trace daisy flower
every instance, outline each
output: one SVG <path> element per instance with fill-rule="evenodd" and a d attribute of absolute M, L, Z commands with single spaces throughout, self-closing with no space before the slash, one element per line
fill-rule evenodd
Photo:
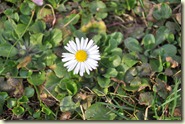
<path fill-rule="evenodd" d="M 73 41 L 69 41 L 66 46 L 63 47 L 70 53 L 63 53 L 62 56 L 63 57 L 62 61 L 65 62 L 64 67 L 67 67 L 68 71 L 70 71 L 74 70 L 73 73 L 76 74 L 80 73 L 80 76 L 83 76 L 86 71 L 88 75 L 89 73 L 90 75 L 90 71 L 97 68 L 98 64 L 98 60 L 100 60 L 99 47 L 96 45 L 95 45 L 93 40 L 88 41 L 88 38 L 84 39 L 82 36 L 81 41 L 79 38 L 75 38 L 75 42 Z"/>

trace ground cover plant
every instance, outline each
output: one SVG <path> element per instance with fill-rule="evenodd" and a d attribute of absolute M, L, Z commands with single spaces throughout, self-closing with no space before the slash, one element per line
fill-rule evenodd
<path fill-rule="evenodd" d="M 42 0 L 0 0 L 0 104 L 0 119 L 5 120 L 123 120 L 182 120 L 181 114 L 182 106 L 181 73 L 181 36 L 181 13 L 182 9 L 180 0 Z"/>

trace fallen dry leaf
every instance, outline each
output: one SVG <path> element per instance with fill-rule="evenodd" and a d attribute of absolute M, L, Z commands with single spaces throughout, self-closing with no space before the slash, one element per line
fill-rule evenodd
<path fill-rule="evenodd" d="M 30 57 L 32 56 L 27 56 L 17 65 L 17 69 L 24 67 L 25 67 L 29 64 L 27 63 L 30 63 L 32 58 Z"/>
<path fill-rule="evenodd" d="M 171 63 L 171 68 L 176 68 L 178 66 L 178 62 L 172 59 L 172 57 L 166 57 L 166 61 Z"/>
<path fill-rule="evenodd" d="M 175 17 L 179 24 L 181 25 L 181 13 L 177 13 L 176 15 L 175 13 Z"/>
<path fill-rule="evenodd" d="M 60 120 L 69 120 L 71 116 L 71 112 L 67 111 L 68 112 L 63 112 L 61 116 L 60 115 Z"/>

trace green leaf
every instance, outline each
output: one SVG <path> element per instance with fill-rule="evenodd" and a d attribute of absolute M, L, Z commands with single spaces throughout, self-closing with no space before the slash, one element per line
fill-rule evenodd
<path fill-rule="evenodd" d="M 46 80 L 44 86 L 45 84 L 45 87 L 50 93 L 56 97 L 57 95 L 53 89 L 57 88 L 56 87 L 59 83 L 61 79 L 60 79 L 56 76 L 54 72 L 48 72 L 46 75 Z"/>
<path fill-rule="evenodd" d="M 131 54 L 124 54 L 122 58 L 122 62 L 121 66 L 123 67 L 123 72 L 127 72 L 126 71 L 137 63 L 138 63 L 138 59 L 137 61 Z"/>
<path fill-rule="evenodd" d="M 78 23 L 79 19 L 80 19 L 80 15 L 78 14 L 71 14 L 68 16 L 63 20 L 64 22 L 63 21 L 64 24 L 64 25 L 68 23 L 74 25 L 74 24 Z M 70 22 L 71 23 L 69 23 L 69 22 Z"/>
<path fill-rule="evenodd" d="M 96 102 L 96 103 L 92 105 L 86 110 L 85 115 L 86 119 L 89 120 L 114 120 L 116 116 L 115 113 L 111 112 L 111 110 L 106 107 L 99 102 Z"/>
<path fill-rule="evenodd" d="M 0 107 L 0 116 L 3 112 L 3 108 L 5 101 L 8 96 L 9 95 L 5 92 L 0 92 L 0 104 L 1 102 Z"/>
<path fill-rule="evenodd" d="M 27 2 L 23 2 L 20 7 L 20 10 L 22 14 L 26 15 L 30 15 L 31 13 L 31 9 L 28 4 Z"/>
<path fill-rule="evenodd" d="M 166 87 L 167 87 L 165 82 L 157 78 L 156 78 L 155 82 L 157 83 L 153 86 L 153 91 L 157 93 L 160 97 L 164 99 L 168 96 L 168 92 Z"/>
<path fill-rule="evenodd" d="M 60 62 L 56 64 L 56 66 L 53 71 L 54 71 L 57 77 L 62 78 L 65 76 L 67 71 L 64 67 L 62 62 Z"/>
<path fill-rule="evenodd" d="M 90 3 L 89 8 L 92 14 L 95 14 L 95 17 L 99 20 L 106 18 L 108 14 L 107 15 L 106 8 L 106 4 L 104 2 L 100 1 L 94 1 Z"/>
<path fill-rule="evenodd" d="M 76 83 L 72 81 L 68 81 L 66 84 L 66 88 L 70 96 L 71 95 L 75 95 L 77 93 L 78 89 L 77 84 Z"/>
<path fill-rule="evenodd" d="M 38 20 L 40 21 L 36 21 L 33 25 L 30 26 L 29 31 L 33 32 L 34 33 L 44 33 L 46 28 L 46 23 L 42 21 Z"/>
<path fill-rule="evenodd" d="M 156 38 L 155 36 L 156 40 L 156 46 L 164 42 L 168 36 L 170 32 L 168 28 L 164 26 L 162 26 L 157 30 L 156 34 Z"/>
<path fill-rule="evenodd" d="M 33 96 L 35 92 L 34 88 L 30 87 L 26 87 L 24 91 L 24 95 L 28 97 L 29 98 Z"/>
<path fill-rule="evenodd" d="M 163 46 L 159 48 L 154 50 L 151 55 L 151 57 L 153 57 L 160 56 L 164 58 L 169 57 L 167 56 L 174 57 L 175 56 L 177 52 L 177 48 L 175 46 L 171 44 L 167 44 L 163 45 Z"/>
<path fill-rule="evenodd" d="M 27 25 L 28 24 L 31 17 L 27 15 L 20 15 L 19 18 L 20 18 L 20 22 Z"/>
<path fill-rule="evenodd" d="M 14 98 L 9 98 L 7 101 L 7 106 L 8 108 L 12 108 L 12 107 L 16 106 L 17 102 L 18 101 Z"/>
<path fill-rule="evenodd" d="M 145 93 L 140 93 L 139 98 L 139 104 L 142 105 L 147 105 L 147 106 L 151 105 L 153 100 L 153 96 L 151 92 L 143 92 Z"/>
<path fill-rule="evenodd" d="M 93 93 L 94 91 L 96 95 L 97 94 L 99 96 L 106 96 L 108 92 L 108 87 L 104 88 L 98 87 L 100 86 L 96 86 L 92 89 Z"/>
<path fill-rule="evenodd" d="M 120 32 L 115 32 L 111 34 L 110 33 L 110 37 L 113 39 L 116 39 L 117 44 L 120 44 L 123 40 L 123 34 Z"/>
<path fill-rule="evenodd" d="M 37 34 L 32 34 L 30 37 L 30 45 L 31 47 L 40 48 L 42 45 L 43 34 L 41 33 L 35 33 Z"/>
<path fill-rule="evenodd" d="M 110 53 L 112 49 L 116 48 L 118 44 L 118 42 L 114 39 L 110 39 L 108 42 L 108 47 L 107 45 L 104 51 L 108 53 Z"/>
<path fill-rule="evenodd" d="M 77 106 L 76 105 L 72 100 L 72 96 L 68 96 L 64 97 L 60 103 L 60 109 L 63 113 L 64 112 L 72 110 L 75 110 Z"/>
<path fill-rule="evenodd" d="M 121 57 L 122 55 L 122 49 L 120 48 L 115 48 L 111 50 L 111 54 L 113 55 L 117 55 Z"/>
<path fill-rule="evenodd" d="M 37 86 L 43 84 L 46 78 L 45 76 L 45 72 L 44 71 L 42 72 L 34 73 L 28 78 L 28 82 L 33 85 Z"/>
<path fill-rule="evenodd" d="M 14 107 L 12 110 L 15 115 L 20 115 L 24 113 L 24 108 L 20 106 L 16 106 L 18 107 Z"/>
<path fill-rule="evenodd" d="M 51 115 L 49 114 L 53 113 L 51 109 L 45 105 L 44 106 L 43 104 L 42 109 L 41 111 L 45 113 L 47 115 Z"/>
<path fill-rule="evenodd" d="M 53 46 L 54 47 L 58 46 L 62 40 L 62 31 L 58 29 L 57 30 L 56 28 L 52 30 L 50 34 L 50 39 L 47 39 Z"/>
<path fill-rule="evenodd" d="M 18 52 L 17 48 L 16 48 L 10 44 L 6 43 L 2 43 L 1 45 L 0 43 L 0 56 L 5 57 L 7 57 L 9 54 L 9 57 L 11 57 L 15 56 Z"/>
<path fill-rule="evenodd" d="M 172 15 L 172 11 L 169 5 L 164 3 L 162 3 L 161 6 L 156 7 L 153 12 L 153 15 L 155 19 L 159 20 L 163 19 L 167 19 Z"/>
<path fill-rule="evenodd" d="M 134 87 L 138 86 L 137 87 L 141 85 L 141 81 L 140 77 L 137 76 L 133 78 L 135 79 L 131 80 L 130 85 L 130 86 Z"/>
<path fill-rule="evenodd" d="M 110 81 L 110 79 L 108 78 L 106 78 L 98 76 L 97 78 L 98 82 L 98 83 L 100 86 L 100 87 L 104 88 L 109 87 Z"/>
<path fill-rule="evenodd" d="M 115 68 L 108 68 L 106 74 L 102 75 L 107 78 L 113 77 L 116 77 L 118 73 Z"/>
<path fill-rule="evenodd" d="M 55 64 L 55 59 L 56 61 L 57 57 L 54 53 L 53 51 L 49 50 L 45 52 L 44 57 L 43 57 L 47 66 L 51 66 Z"/>
<path fill-rule="evenodd" d="M 20 103 L 18 104 L 27 103 L 29 100 L 27 96 L 22 96 L 22 97 L 18 99 L 18 103 Z"/>
<path fill-rule="evenodd" d="M 126 0 L 127 6 L 128 11 L 129 10 L 133 9 L 136 3 L 136 0 Z"/>
<path fill-rule="evenodd" d="M 39 110 L 37 111 L 33 114 L 33 117 L 38 119 L 39 117 L 40 119 L 41 111 Z"/>
<path fill-rule="evenodd" d="M 100 10 L 106 8 L 106 5 L 101 1 L 94 1 L 90 3 L 89 7 L 91 12 L 95 14 L 96 13 Z M 99 10 L 98 11 L 98 9 L 99 9 Z"/>
<path fill-rule="evenodd" d="M 120 65 L 121 61 L 121 60 L 120 56 L 116 55 L 113 56 L 108 59 L 113 62 L 112 63 L 113 67 L 116 67 Z"/>
<path fill-rule="evenodd" d="M 163 70 L 163 66 L 162 61 L 160 56 L 159 55 L 159 59 L 150 59 L 150 62 L 149 62 L 151 66 L 152 70 L 153 71 L 157 72 L 161 72 Z"/>
<path fill-rule="evenodd" d="M 155 38 L 153 34 L 147 34 L 147 36 L 146 34 L 142 40 L 143 45 L 144 43 L 144 48 L 147 49 L 153 49 L 155 46 Z"/>
<path fill-rule="evenodd" d="M 125 39 L 124 43 L 126 48 L 130 50 L 130 51 L 141 52 L 142 52 L 142 48 L 137 40 L 131 37 L 130 37 L 126 39 Z"/>
<path fill-rule="evenodd" d="M 20 38 L 22 34 L 26 27 L 26 25 L 24 24 L 18 24 L 15 30 L 15 31 L 18 35 Z"/>

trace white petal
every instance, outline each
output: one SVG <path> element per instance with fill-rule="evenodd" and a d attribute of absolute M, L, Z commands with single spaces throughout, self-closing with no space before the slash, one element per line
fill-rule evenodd
<path fill-rule="evenodd" d="M 87 45 L 86 50 L 88 50 L 91 46 L 92 48 L 93 43 L 93 39 L 92 41 L 91 39 Z"/>
<path fill-rule="evenodd" d="M 84 66 L 86 71 L 89 76 L 90 72 L 89 70 L 91 69 L 87 68 L 90 66 L 88 65 L 84 62 Z"/>
<path fill-rule="evenodd" d="M 93 67 L 92 69 L 91 67 L 87 61 L 84 62 L 88 70 L 92 71 Z M 86 69 L 86 71 L 87 71 L 87 70 Z"/>
<path fill-rule="evenodd" d="M 71 57 L 75 55 L 71 53 L 62 53 L 62 57 Z"/>
<path fill-rule="evenodd" d="M 89 53 L 90 52 L 97 50 L 98 50 L 98 49 L 97 45 L 95 45 L 88 49 Z"/>
<path fill-rule="evenodd" d="M 85 71 L 84 63 L 81 63 L 80 72 L 80 76 L 83 76 L 83 74 Z"/>
<path fill-rule="evenodd" d="M 82 49 L 86 49 L 87 43 L 88 43 L 88 39 L 87 37 L 84 41 L 84 44 Z"/>
<path fill-rule="evenodd" d="M 90 53 L 89 58 L 96 60 L 100 60 L 100 55 L 91 55 Z"/>
<path fill-rule="evenodd" d="M 80 63 L 77 63 L 77 65 L 74 71 L 74 74 L 78 74 L 78 73 L 80 69 L 80 65 L 81 67 Z"/>
<path fill-rule="evenodd" d="M 77 51 L 77 47 L 75 43 L 73 42 L 75 41 L 69 41 L 70 46 L 72 47 L 75 52 Z"/>
<path fill-rule="evenodd" d="M 72 51 L 74 51 L 71 53 L 75 53 L 76 52 L 74 48 L 73 50 L 73 48 L 70 44 L 69 42 L 67 45 L 67 47 Z"/>
<path fill-rule="evenodd" d="M 69 66 L 68 71 L 69 71 L 73 70 L 78 62 L 76 61 L 70 65 Z"/>
<path fill-rule="evenodd" d="M 70 48 L 71 47 L 65 46 L 64 47 L 65 49 L 72 53 L 75 53 L 75 51 Z"/>
<path fill-rule="evenodd" d="M 71 60 L 75 60 L 75 57 L 73 56 L 69 57 L 64 57 L 62 60 L 62 62 L 66 62 Z"/>
<path fill-rule="evenodd" d="M 92 59 L 88 59 L 87 62 L 91 68 L 96 69 L 96 67 L 99 65 L 97 64 L 98 62 Z"/>
<path fill-rule="evenodd" d="M 99 55 L 100 54 L 98 50 L 93 50 L 95 51 L 88 51 L 86 52 L 90 55 Z"/>
<path fill-rule="evenodd" d="M 64 67 L 69 66 L 77 61 L 75 60 L 71 60 L 67 62 L 64 64 Z"/>
<path fill-rule="evenodd" d="M 82 36 L 81 40 L 80 44 L 81 43 L 80 49 L 83 49 L 84 43 L 84 38 Z"/>
<path fill-rule="evenodd" d="M 80 43 L 79 38 L 76 38 L 77 50 L 80 50 Z"/>

